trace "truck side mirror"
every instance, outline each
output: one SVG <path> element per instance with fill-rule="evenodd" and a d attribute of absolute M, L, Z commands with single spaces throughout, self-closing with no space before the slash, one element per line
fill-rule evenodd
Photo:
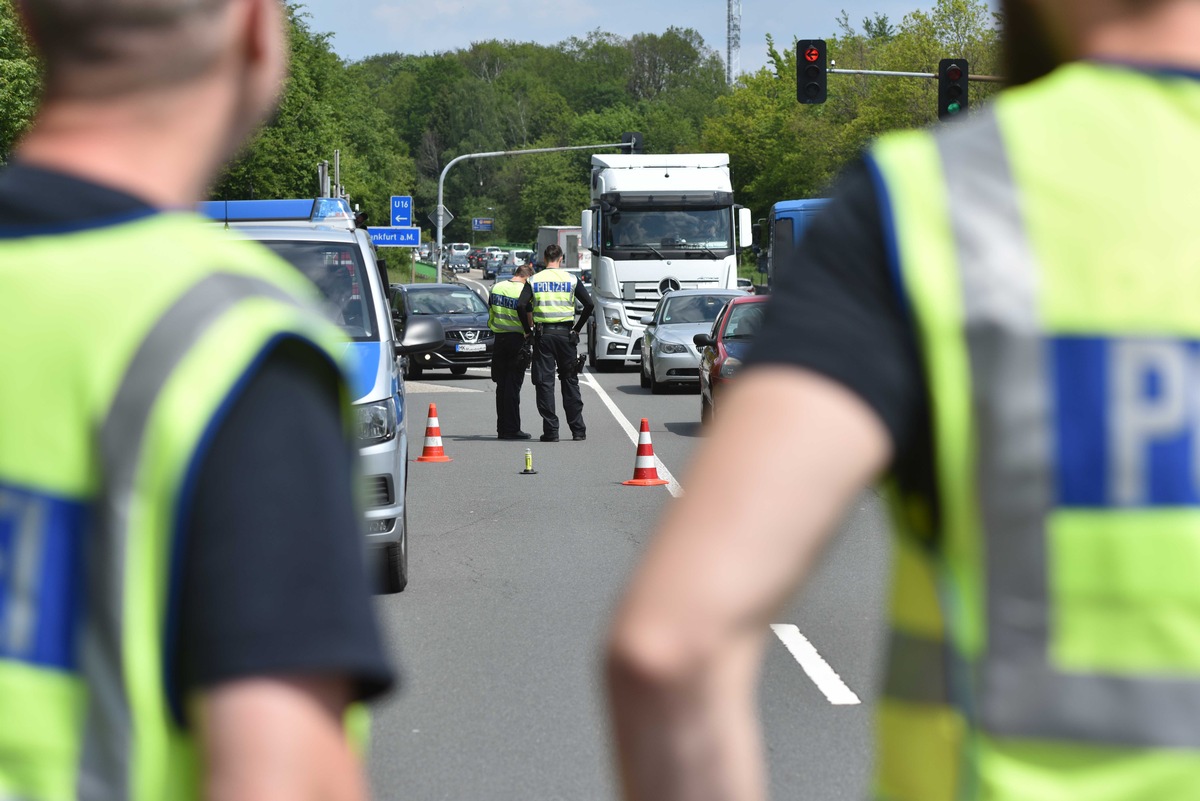
<path fill-rule="evenodd" d="M 738 209 L 738 244 L 739 248 L 749 248 L 753 243 L 753 238 L 754 234 L 752 220 L 751 209 L 743 207 Z"/>
<path fill-rule="evenodd" d="M 582 246 L 587 249 L 593 249 L 593 245 L 594 239 L 593 234 L 594 222 L 593 224 L 594 216 L 593 210 L 587 209 L 582 212 L 581 219 L 581 228 L 580 241 Z"/>

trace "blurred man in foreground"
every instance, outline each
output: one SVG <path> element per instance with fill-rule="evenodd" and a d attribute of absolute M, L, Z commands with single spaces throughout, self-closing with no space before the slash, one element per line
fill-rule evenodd
<path fill-rule="evenodd" d="M 624 790 L 633 799 L 756 799 L 767 793 L 755 689 L 773 614 L 812 570 L 822 545 L 861 488 L 887 471 L 893 480 L 896 528 L 888 676 L 878 710 L 875 797 L 892 801 L 1126 801 L 1200 798 L 1200 491 L 1200 236 L 1191 199 L 1200 176 L 1200 1 L 1182 0 L 1014 0 L 1005 4 L 1014 79 L 1034 78 L 1052 54 L 1067 64 L 939 131 L 886 136 L 843 180 L 840 192 L 807 236 L 803 256 L 783 274 L 755 355 L 726 400 L 724 413 L 685 482 L 687 497 L 670 510 L 616 617 L 609 650 L 609 677 Z M 770 503 L 712 504 L 710 498 L 752 495 Z M 745 420 L 754 421 L 771 435 L 744 441 Z"/>
<path fill-rule="evenodd" d="M 33 126 L 0 179 L 0 531 L 0 797 L 24 799 L 360 799 L 366 786 L 344 726 L 349 703 L 383 691 L 392 682 L 372 616 L 352 487 L 354 479 L 336 332 L 315 310 L 315 288 L 286 263 L 181 211 L 203 196 L 216 171 L 273 108 L 284 74 L 287 47 L 282 3 L 271 0 L 17 0 L 45 69 L 45 99 Z"/>

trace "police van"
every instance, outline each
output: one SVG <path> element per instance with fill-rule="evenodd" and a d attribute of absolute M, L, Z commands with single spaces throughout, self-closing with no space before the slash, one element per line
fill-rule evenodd
<path fill-rule="evenodd" d="M 307 276 L 321 290 L 329 315 L 346 336 L 344 364 L 356 417 L 367 541 L 382 592 L 399 592 L 408 584 L 407 551 L 406 485 L 408 454 L 407 421 L 401 360 L 406 355 L 436 350 L 444 344 L 444 333 L 438 320 L 424 319 L 407 322 L 404 330 L 395 330 L 386 291 L 388 284 L 384 262 L 378 260 L 367 232 L 355 226 L 353 210 L 343 198 L 320 198 L 296 200 L 214 201 L 201 204 L 200 212 L 239 235 L 264 244 Z"/>

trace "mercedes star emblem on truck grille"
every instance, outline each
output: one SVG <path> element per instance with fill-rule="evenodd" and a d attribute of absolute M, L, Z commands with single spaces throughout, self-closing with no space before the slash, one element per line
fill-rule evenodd
<path fill-rule="evenodd" d="M 659 284 L 659 291 L 661 295 L 665 295 L 671 292 L 681 290 L 681 283 L 676 279 L 672 277 L 669 277 L 662 280 Z"/>

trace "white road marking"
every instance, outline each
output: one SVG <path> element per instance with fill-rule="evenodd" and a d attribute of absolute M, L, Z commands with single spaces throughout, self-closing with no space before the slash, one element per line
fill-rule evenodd
<path fill-rule="evenodd" d="M 807 674 L 833 705 L 861 705 L 859 697 L 844 683 L 840 677 L 820 655 L 816 649 L 800 632 L 797 626 L 788 624 L 772 624 L 771 628 Z M 632 443 L 637 446 L 640 433 L 624 415 L 616 404 L 586 367 L 581 375 L 582 383 L 595 390 L 604 404 L 626 433 Z M 683 488 L 656 454 L 655 460 L 659 475 L 670 482 L 666 487 L 673 496 L 679 498 L 683 493 Z"/>
<path fill-rule="evenodd" d="M 482 393 L 483 390 L 460 387 L 448 384 L 412 381 L 406 381 L 404 385 L 405 394 L 461 393 Z"/>
<path fill-rule="evenodd" d="M 608 394 L 593 377 L 589 369 L 585 367 L 584 371 L 581 375 L 582 383 L 595 390 L 612 415 L 621 426 L 636 448 L 639 440 L 639 432 L 625 416 Z M 655 459 L 656 466 L 660 477 L 668 481 L 666 488 L 674 497 L 679 498 L 683 493 L 683 489 L 667 467 L 656 454 Z"/>
<path fill-rule="evenodd" d="M 800 632 L 797 626 L 788 624 L 772 624 L 771 628 L 784 645 L 830 702 L 835 705 L 856 705 L 861 703 L 859 697 L 844 683 L 840 677 L 820 655 L 816 649 Z"/>

